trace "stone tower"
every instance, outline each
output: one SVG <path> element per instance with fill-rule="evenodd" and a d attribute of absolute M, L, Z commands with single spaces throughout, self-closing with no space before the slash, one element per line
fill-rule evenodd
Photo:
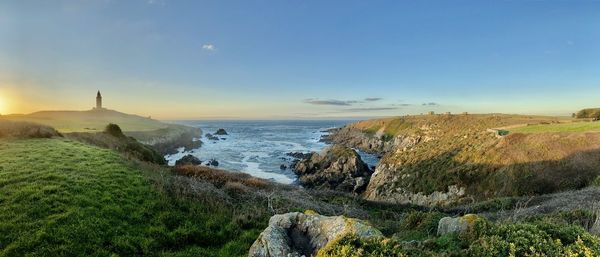
<path fill-rule="evenodd" d="M 102 106 L 102 97 L 100 91 L 97 92 L 96 103 L 96 109 L 100 109 L 104 108 Z"/>

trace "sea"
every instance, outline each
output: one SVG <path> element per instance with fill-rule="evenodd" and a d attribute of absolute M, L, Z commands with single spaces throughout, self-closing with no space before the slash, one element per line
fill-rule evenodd
<path fill-rule="evenodd" d="M 328 145 L 319 139 L 331 128 L 341 127 L 355 121 L 351 120 L 198 120 L 196 121 L 177 121 L 176 123 L 202 128 L 203 134 L 199 139 L 203 141 L 203 145 L 199 148 L 186 151 L 182 148 L 175 154 L 165 156 L 170 166 L 174 165 L 177 160 L 188 154 L 195 156 L 204 162 L 214 159 L 219 163 L 218 168 L 247 173 L 253 176 L 271 180 L 281 183 L 290 184 L 297 182 L 297 178 L 290 166 L 294 159 L 286 154 L 292 152 L 319 152 Z M 358 151 L 363 160 L 370 166 L 375 166 L 378 161 L 377 156 Z M 224 128 L 229 135 L 216 135 L 220 140 L 211 140 L 206 137 L 206 133 L 214 134 L 220 128 Z M 282 164 L 289 168 L 281 169 Z"/>

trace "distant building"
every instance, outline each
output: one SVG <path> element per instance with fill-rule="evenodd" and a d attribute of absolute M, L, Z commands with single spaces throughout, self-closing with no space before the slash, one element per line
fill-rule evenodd
<path fill-rule="evenodd" d="M 103 109 L 102 104 L 102 97 L 100 91 L 97 92 L 96 101 L 96 109 Z"/>
<path fill-rule="evenodd" d="M 428 114 L 431 115 L 435 115 L 435 112 L 433 111 L 429 111 Z"/>

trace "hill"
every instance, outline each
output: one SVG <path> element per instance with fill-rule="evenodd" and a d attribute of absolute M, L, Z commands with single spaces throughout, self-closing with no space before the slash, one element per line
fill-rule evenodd
<path fill-rule="evenodd" d="M 118 124 L 125 131 L 148 131 L 166 128 L 170 125 L 150 118 L 127 114 L 112 110 L 106 109 L 95 109 L 86 111 L 42 111 L 24 115 L 12 115 L 0 116 L 0 119 L 5 119 L 15 121 L 23 121 L 37 123 L 53 127 L 59 131 L 64 133 L 73 132 L 87 132 L 102 131 L 107 124 L 111 123 Z"/>
<path fill-rule="evenodd" d="M 335 142 L 382 154 L 383 158 L 378 166 L 364 195 L 367 199 L 400 203 L 410 203 L 429 206 L 450 205 L 467 201 L 477 201 L 500 196 L 517 196 L 549 193 L 569 189 L 583 188 L 593 182 L 600 173 L 600 133 L 588 132 L 508 133 L 504 129 L 532 124 L 558 126 L 559 123 L 570 121 L 565 118 L 534 116 L 504 115 L 425 115 L 371 120 L 354 123 L 334 132 L 330 139 Z"/>
<path fill-rule="evenodd" d="M 165 191 L 156 190 L 151 179 L 153 174 L 146 173 L 152 170 L 143 165 L 127 161 L 114 152 L 77 142 L 60 139 L 0 139 L 0 256 L 173 256 L 177 253 L 189 253 L 185 256 L 242 256 L 256 235 L 251 228 L 247 233 L 242 233 L 231 217 L 231 212 L 217 201 L 208 204 L 175 198 Z M 160 176 L 160 170 L 154 170 L 156 176 Z"/>
<path fill-rule="evenodd" d="M 145 117 L 129 114 L 107 109 L 94 109 L 86 111 L 42 111 L 24 115 L 10 115 L 0 116 L 0 120 L 4 120 L 18 122 L 25 122 L 41 124 L 52 127 L 62 133 L 66 133 L 74 134 L 77 138 L 86 137 L 83 133 L 91 133 L 102 132 L 108 124 L 117 124 L 127 136 L 133 137 L 142 143 L 153 146 L 162 155 L 176 152 L 179 147 L 184 147 L 187 149 L 198 148 L 201 144 L 200 140 L 195 140 L 202 134 L 201 129 L 182 125 L 165 123 L 160 121 Z"/>

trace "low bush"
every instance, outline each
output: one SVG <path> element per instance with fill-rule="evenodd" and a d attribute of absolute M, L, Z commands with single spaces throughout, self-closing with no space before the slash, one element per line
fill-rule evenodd
<path fill-rule="evenodd" d="M 114 124 L 108 124 L 104 132 L 96 133 L 77 132 L 65 134 L 68 138 L 104 148 L 113 149 L 131 158 L 162 165 L 166 165 L 167 163 L 163 156 L 156 151 L 154 149 L 139 142 L 134 138 L 125 136 L 118 125 Z"/>
<path fill-rule="evenodd" d="M 271 183 L 266 180 L 257 178 L 245 173 L 237 172 L 226 171 L 212 168 L 206 166 L 186 165 L 181 166 L 177 166 L 172 169 L 177 174 L 193 177 L 201 180 L 209 182 L 220 188 L 224 186 L 228 183 L 238 183 L 242 185 L 251 187 L 256 188 L 265 188 L 269 187 Z"/>
<path fill-rule="evenodd" d="M 395 256 L 497 256 L 582 256 L 591 257 L 600 255 L 600 239 L 591 235 L 580 226 L 564 224 L 555 224 L 546 220 L 540 220 L 532 222 L 518 223 L 494 223 L 481 218 L 475 225 L 473 230 L 462 234 L 451 234 L 438 237 L 431 237 L 421 241 L 376 238 L 372 239 L 361 239 L 353 235 L 347 235 L 332 242 L 318 252 L 318 256 L 338 257 Z M 407 224 L 415 225 L 425 214 L 411 213 L 407 218 Z"/>
<path fill-rule="evenodd" d="M 23 138 L 45 138 L 58 137 L 63 136 L 53 128 L 46 126 L 34 123 L 26 122 L 18 122 L 0 119 L 0 138 L 4 137 Z"/>
<path fill-rule="evenodd" d="M 577 118 L 585 118 L 600 119 L 600 108 L 590 108 L 586 109 L 583 109 L 577 112 L 576 117 Z"/>

